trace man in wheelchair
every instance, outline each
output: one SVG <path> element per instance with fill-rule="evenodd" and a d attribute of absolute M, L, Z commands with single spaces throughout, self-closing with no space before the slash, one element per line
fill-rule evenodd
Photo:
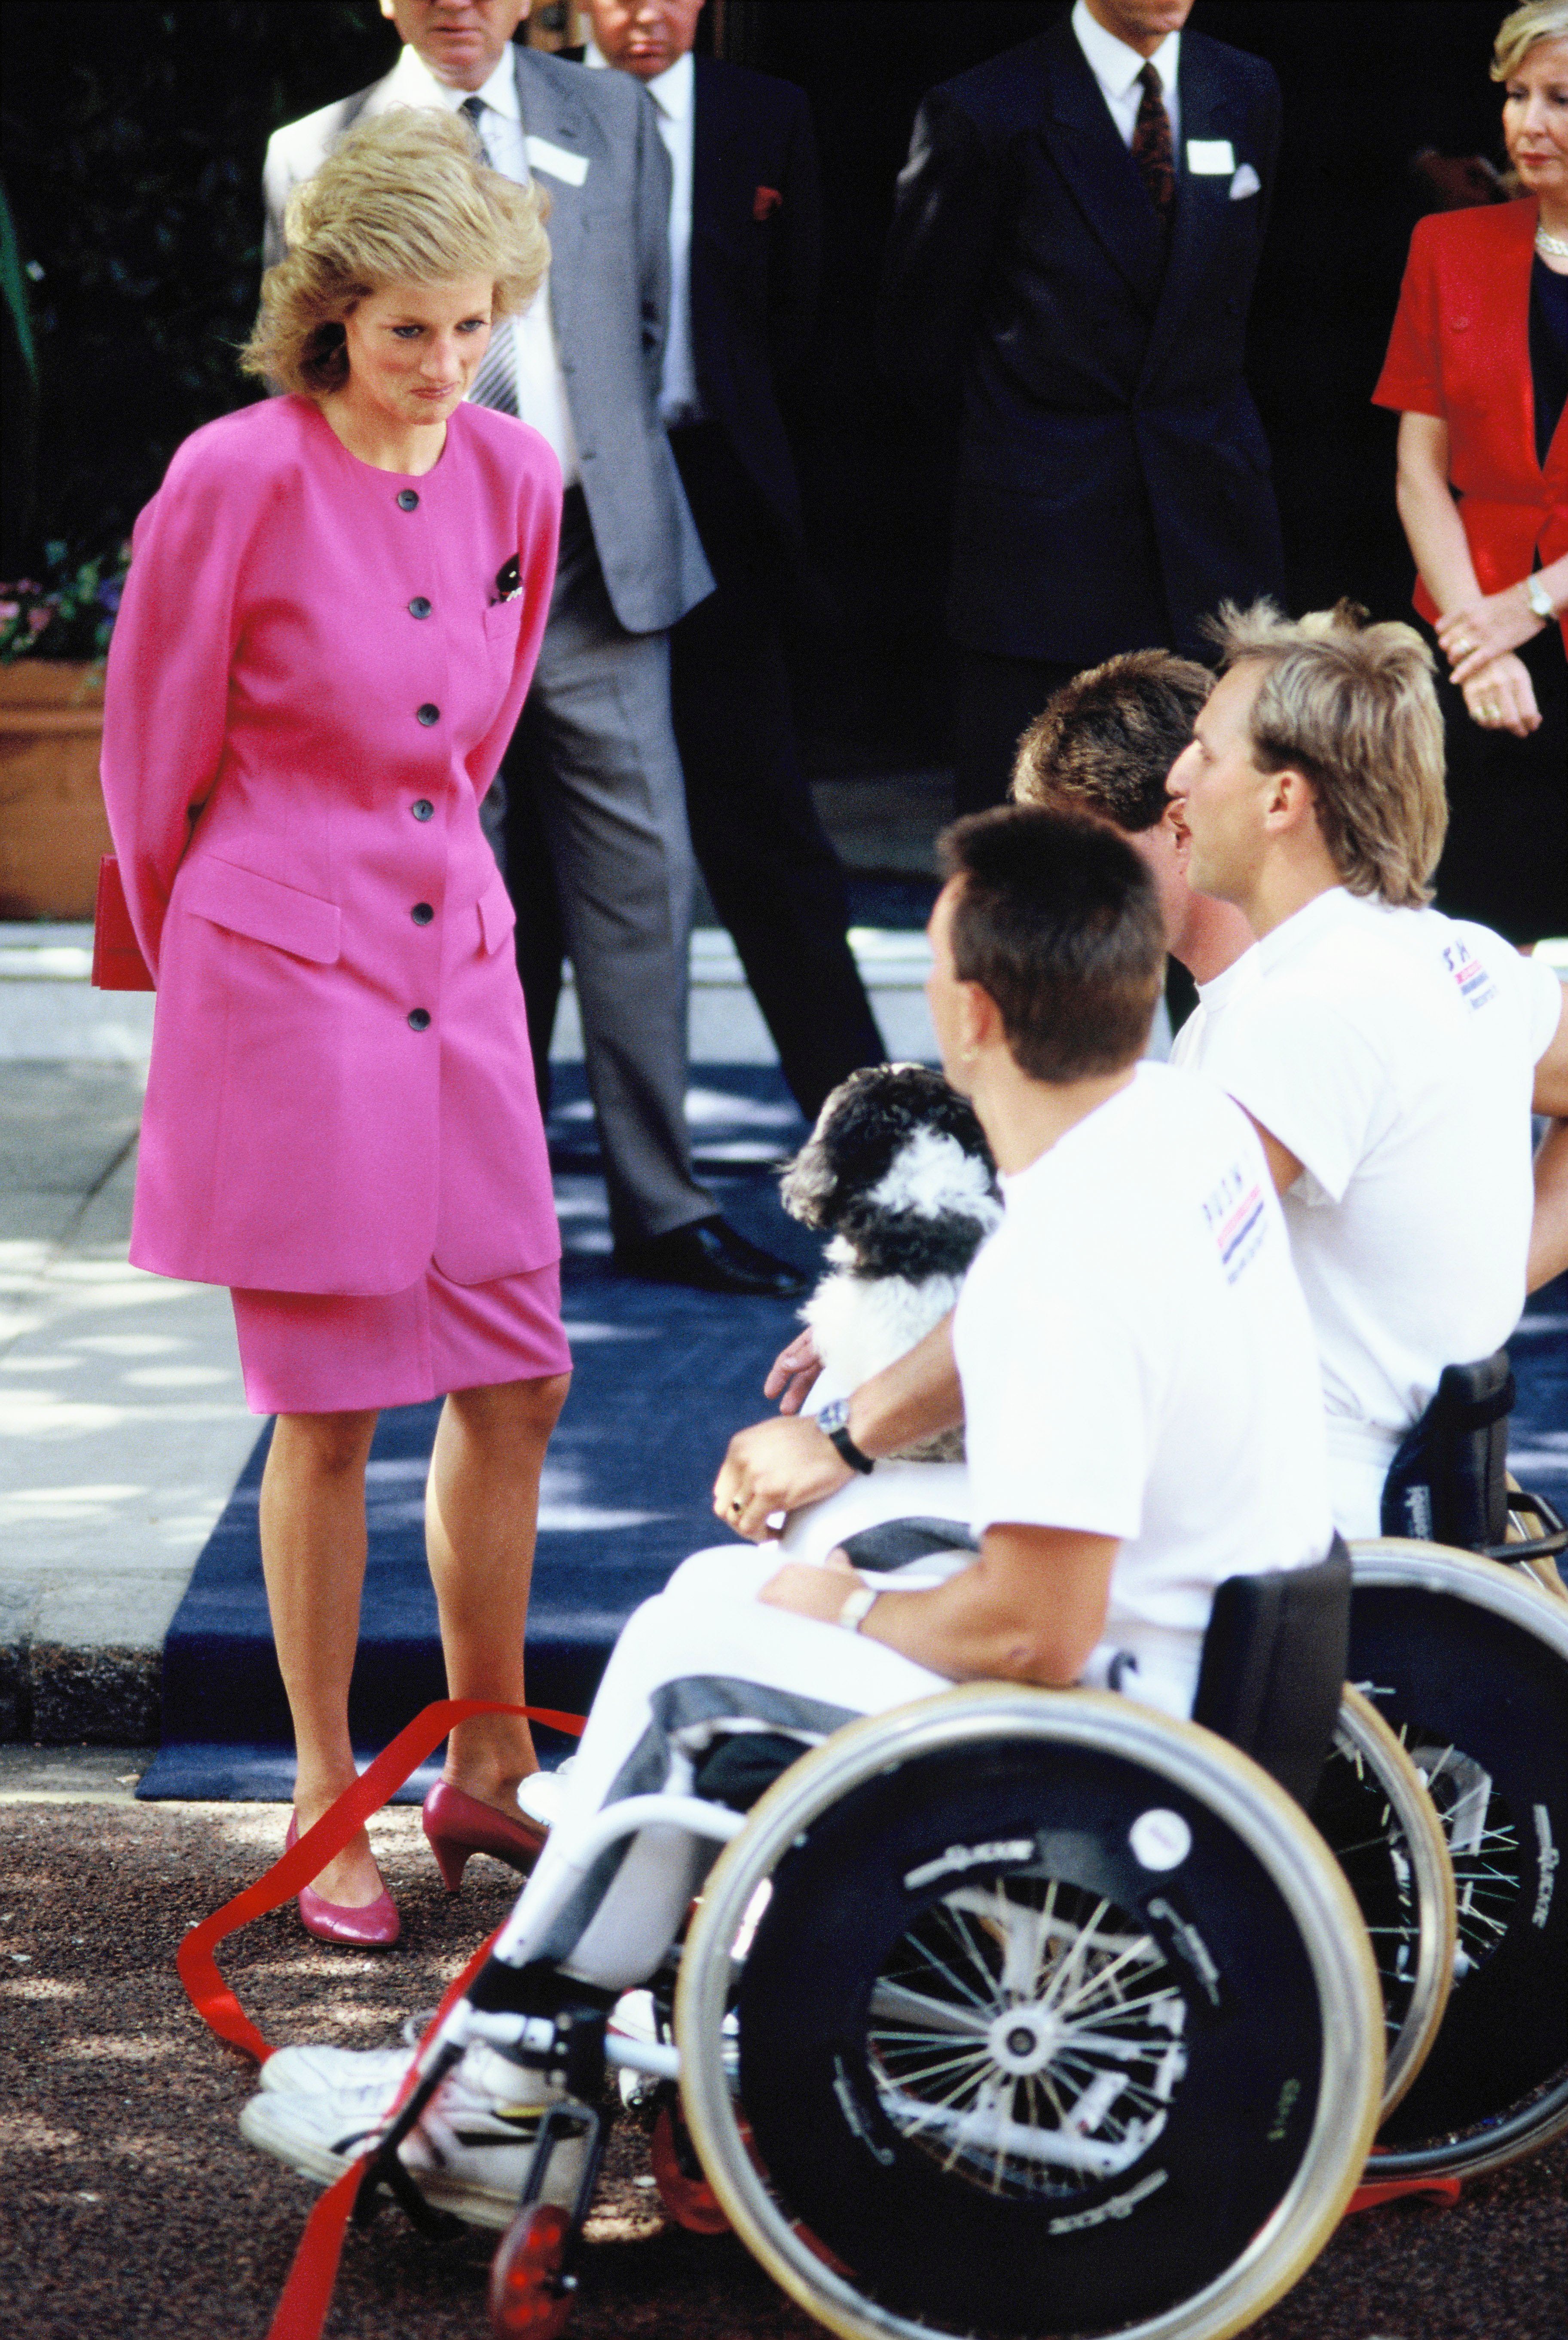
<path fill-rule="evenodd" d="M 1226 615 L 1226 674 L 1210 695 L 1201 670 L 1157 652 L 1135 653 L 1079 677 L 1057 694 L 1021 743 L 1013 791 L 1025 802 L 1092 809 L 1127 833 L 1159 884 L 1169 946 L 1198 977 L 1200 1006 L 1178 1036 L 1171 1062 L 1212 1079 L 1248 1112 L 1266 1145 L 1320 1350 L 1336 1522 L 1346 1536 L 1405 1535 L 1483 1549 L 1500 1542 L 1506 1512 L 1503 1466 L 1513 1385 L 1503 1349 L 1526 1295 L 1568 1267 L 1568 1004 L 1554 972 L 1484 928 L 1425 907 L 1445 825 L 1442 725 L 1427 651 L 1405 625 L 1361 627 L 1350 608 L 1290 623 L 1265 606 Z M 959 1399 L 947 1324 L 901 1363 L 854 1393 L 853 1434 L 870 1455 L 955 1418 Z M 772 1509 L 823 1499 L 845 1474 L 820 1441 L 783 1422 L 749 1433 L 748 1460 Z M 781 1355 L 767 1388 L 799 1406 L 816 1364 L 805 1334 Z M 1553 1120 L 1531 1167 L 1531 1111 Z M 1169 821 L 1152 817 L 1169 770 Z"/>
<path fill-rule="evenodd" d="M 1446 822 L 1442 724 L 1428 649 L 1405 624 L 1365 625 L 1351 604 L 1292 623 L 1265 603 L 1220 613 L 1225 669 L 1168 782 L 1193 886 L 1241 911 L 1258 942 L 1227 975 L 1223 999 L 1207 996 L 1197 1044 L 1178 1053 L 1243 1106 L 1264 1143 L 1319 1346 L 1336 1522 L 1348 1537 L 1389 1533 L 1484 1543 L 1488 1497 L 1501 1498 L 1501 1440 L 1486 1436 L 1513 1402 L 1504 1344 L 1532 1290 L 1568 1265 L 1568 1131 L 1559 1120 L 1532 1171 L 1530 1114 L 1568 1115 L 1568 1006 L 1556 974 L 1487 929 L 1427 907 Z"/>
<path fill-rule="evenodd" d="M 1332 1538 L 1313 1337 L 1261 1146 L 1242 1112 L 1218 1090 L 1139 1061 L 1162 978 L 1165 942 L 1153 880 L 1135 852 L 1102 822 L 1016 806 L 964 820 L 942 840 L 950 876 L 933 914 L 931 1005 L 948 1078 L 971 1100 L 1004 1180 L 1006 1215 L 969 1273 L 952 1324 L 979 1554 L 950 1555 L 916 1583 L 781 1559 L 770 1538 L 774 1438 L 748 1431 L 733 1441 L 715 1488 L 715 1511 L 761 1550 L 699 1552 L 630 1619 L 607 1665 L 549 1841 L 454 2026 L 467 2043 L 397 2149 L 422 2196 L 475 2223 L 504 2226 L 517 2206 L 547 2107 L 560 2097 L 560 2019 L 647 1981 L 666 1958 L 713 1854 L 710 1841 L 666 1819 L 608 1841 L 604 1820 L 618 1803 L 652 1791 L 745 1805 L 782 1765 L 850 1721 L 975 1680 L 1110 1688 L 1178 1717 L 1190 1712 L 1215 1588 L 1229 1577 L 1304 1568 L 1324 1558 Z M 251 2142 L 321 2181 L 334 2178 L 385 2131 L 409 2057 L 294 2048 L 275 2054 L 241 2121 Z M 818 1444 L 839 1474 L 870 1466 L 833 1413 L 760 1427 Z M 582 2162 L 560 2148 L 548 2158 L 547 2198 L 571 2200 Z M 428 2072 L 442 2044 L 429 2036 L 417 2053 Z"/>

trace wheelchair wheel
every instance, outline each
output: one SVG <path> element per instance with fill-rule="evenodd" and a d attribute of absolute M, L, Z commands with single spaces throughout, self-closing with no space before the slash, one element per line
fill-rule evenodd
<path fill-rule="evenodd" d="M 1386 2121 L 1408 2091 L 1437 2037 L 1451 1991 L 1456 1944 L 1455 1889 L 1445 1831 L 1421 1778 L 1395 1736 L 1366 1699 L 1346 1685 L 1334 1741 L 1308 1815 L 1335 1854 L 1356 1900 L 1372 1946 L 1386 2015 L 1386 2069 L 1382 2117 Z"/>
<path fill-rule="evenodd" d="M 1568 1611 L 1537 1585 L 1500 1564 L 1437 1547 L 1391 1540 L 1355 1547 L 1350 1667 L 1353 1678 L 1400 1738 L 1432 1796 L 1447 1835 L 1458 1899 L 1454 1994 L 1433 2051 L 1378 2140 L 1376 2176 L 1476 2174 L 1531 2152 L 1568 2128 L 1568 1891 L 1560 1877 L 1561 1849 L 1568 1830 Z"/>
<path fill-rule="evenodd" d="M 1299 1809 L 1255 1766 L 1211 1734 L 1108 1695 L 976 1684 L 847 1728 L 789 1771 L 763 1800 L 712 1874 L 682 1958 L 676 2013 L 686 2123 L 716 2197 L 753 2253 L 808 2313 L 853 2340 L 932 2340 L 935 2335 L 1101 2334 L 1219 2340 L 1254 2320 L 1311 2262 L 1345 2207 L 1379 2117 L 1384 2017 L 1366 1938 L 1339 1868 Z M 733 1989 L 739 2027 L 739 2090 L 725 2075 L 722 2026 Z"/>

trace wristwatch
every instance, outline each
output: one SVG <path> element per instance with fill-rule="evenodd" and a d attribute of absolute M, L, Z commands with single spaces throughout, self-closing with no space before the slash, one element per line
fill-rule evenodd
<path fill-rule="evenodd" d="M 881 1594 L 881 1589 L 858 1581 L 842 1603 L 836 1621 L 838 1626 L 857 1633 L 861 1631 L 864 1619 Z"/>
<path fill-rule="evenodd" d="M 835 1447 L 843 1461 L 860 1474 L 870 1474 L 875 1463 L 854 1443 L 848 1430 L 850 1405 L 847 1399 L 834 1399 L 824 1405 L 815 1417 L 819 1428 Z"/>
<path fill-rule="evenodd" d="M 1531 572 L 1525 582 L 1526 598 L 1531 610 L 1537 617 L 1548 623 L 1553 620 L 1557 613 L 1551 594 L 1543 582 L 1540 572 Z"/>

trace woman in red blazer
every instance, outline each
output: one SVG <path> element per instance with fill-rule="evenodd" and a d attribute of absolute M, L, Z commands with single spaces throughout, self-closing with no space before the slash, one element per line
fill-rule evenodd
<path fill-rule="evenodd" d="M 1472 911 L 1521 941 L 1568 927 L 1568 743 L 1563 736 L 1563 639 L 1568 630 L 1568 430 L 1562 418 L 1568 382 L 1568 0 L 1534 0 L 1505 19 L 1497 37 L 1492 74 L 1504 84 L 1504 135 L 1523 198 L 1504 205 L 1434 215 L 1417 224 L 1376 402 L 1400 410 L 1397 506 L 1419 574 L 1415 608 L 1432 623 L 1473 726 L 1471 749 L 1451 739 L 1455 821 L 1438 886 L 1446 907 Z"/>

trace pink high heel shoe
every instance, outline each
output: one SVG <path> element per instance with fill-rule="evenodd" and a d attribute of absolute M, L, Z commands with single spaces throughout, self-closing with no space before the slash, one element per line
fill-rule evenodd
<path fill-rule="evenodd" d="M 315 1938 L 335 1945 L 364 1948 L 390 1948 L 400 1938 L 400 1918 L 390 1894 L 384 1888 L 376 1901 L 361 1907 L 335 1906 L 308 1885 L 298 1895 L 299 1916 L 305 1930 Z M 286 1835 L 286 1849 L 291 1849 L 299 1839 L 297 1816 L 291 1812 Z"/>
<path fill-rule="evenodd" d="M 510 1818 L 443 1780 L 430 1789 L 422 1805 L 422 1827 L 449 1892 L 458 1891 L 467 1859 L 474 1852 L 488 1853 L 525 1875 L 531 1870 L 545 1842 L 546 1830 L 523 1818 Z"/>

